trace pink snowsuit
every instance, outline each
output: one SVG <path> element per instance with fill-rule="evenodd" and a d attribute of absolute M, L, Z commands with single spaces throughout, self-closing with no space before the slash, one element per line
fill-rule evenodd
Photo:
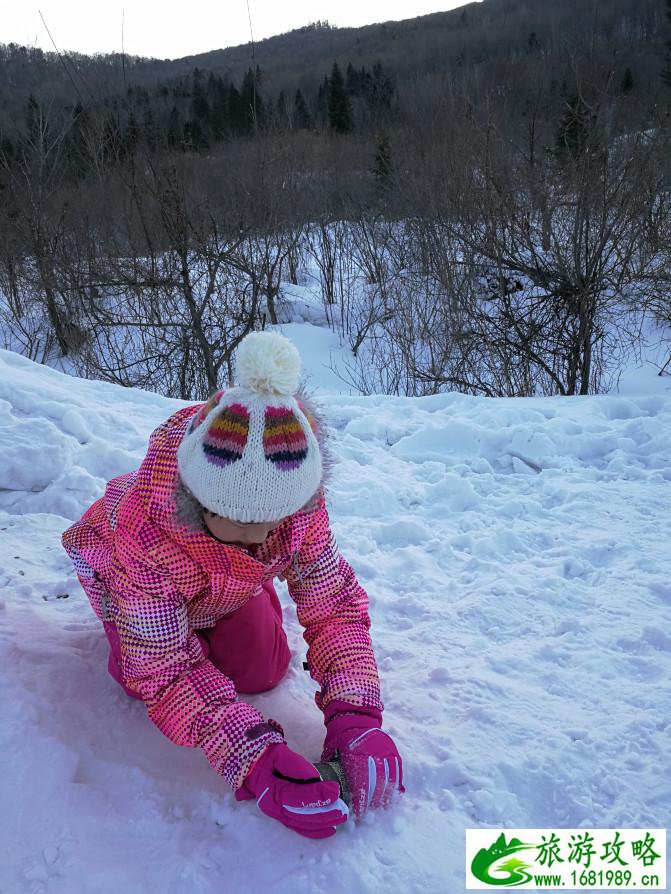
<path fill-rule="evenodd" d="M 235 790 L 241 786 L 249 768 L 269 743 L 283 741 L 280 725 L 238 699 L 233 681 L 208 657 L 207 630 L 266 590 L 272 600 L 272 577 L 285 578 L 308 644 L 307 661 L 311 676 L 320 686 L 314 701 L 323 712 L 334 699 L 382 711 L 377 667 L 369 633 L 368 597 L 347 561 L 340 554 L 331 530 L 322 490 L 316 509 L 294 513 L 275 528 L 252 554 L 181 524 L 175 515 L 175 487 L 178 481 L 176 451 L 192 415 L 204 406 L 200 403 L 177 411 L 152 433 L 146 455 L 139 469 L 109 481 L 104 493 L 61 538 L 95 613 L 104 624 L 112 643 L 117 633 L 118 666 L 122 685 L 145 701 L 150 719 L 173 743 L 202 748 L 212 766 Z"/>

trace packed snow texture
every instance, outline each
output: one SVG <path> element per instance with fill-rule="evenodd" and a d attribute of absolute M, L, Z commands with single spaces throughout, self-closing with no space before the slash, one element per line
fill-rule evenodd
<path fill-rule="evenodd" d="M 463 892 L 466 827 L 664 827 L 671 811 L 671 397 L 668 381 L 649 371 L 622 395 L 564 398 L 489 399 L 450 393 L 416 399 L 342 394 L 325 358 L 337 347 L 331 332 L 307 323 L 279 327 L 296 343 L 331 427 L 338 457 L 328 504 L 336 539 L 369 595 L 372 635 L 381 677 L 385 725 L 403 754 L 406 794 L 392 810 L 369 814 L 359 826 L 347 823 L 328 841 L 308 841 L 261 814 L 254 802 L 239 803 L 199 752 L 174 746 L 151 723 L 142 704 L 128 698 L 106 671 L 108 644 L 60 544 L 60 533 L 101 494 L 107 480 L 139 466 L 151 430 L 183 403 L 138 390 L 76 379 L 0 350 L 0 660 L 4 673 L 0 693 L 0 841 L 0 891 L 7 894 L 147 892 L 348 892 Z M 325 730 L 313 700 L 315 685 L 302 668 L 306 647 L 286 585 L 277 581 L 293 659 L 288 675 L 274 691 L 246 698 L 285 726 L 289 745 L 317 761 Z"/>

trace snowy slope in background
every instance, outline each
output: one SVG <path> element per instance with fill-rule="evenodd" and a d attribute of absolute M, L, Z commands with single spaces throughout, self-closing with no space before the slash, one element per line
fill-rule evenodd
<path fill-rule="evenodd" d="M 177 748 L 152 726 L 142 705 L 127 698 L 106 672 L 107 643 L 60 545 L 60 533 L 99 495 L 108 479 L 138 466 L 150 431 L 182 403 L 139 391 L 69 377 L 0 350 L 0 663 L 4 673 L 0 693 L 0 839 L 6 847 L 0 866 L 0 892 L 23 894 L 235 892 L 245 890 L 328 894 L 360 892 L 461 892 L 464 888 L 464 843 L 466 827 L 664 827 L 671 812 L 671 550 L 671 393 L 668 379 L 634 377 L 628 396 L 491 400 L 452 393 L 418 399 L 350 396 L 326 366 L 338 343 L 329 331 L 305 323 L 280 327 L 300 348 L 311 384 L 322 390 L 339 457 L 328 503 L 336 539 L 370 596 L 371 629 L 381 676 L 386 725 L 404 757 L 406 794 L 395 810 L 370 815 L 359 828 L 349 823 L 327 842 L 309 842 L 260 814 L 253 802 L 238 804 L 199 751 Z M 320 755 L 324 725 L 312 699 L 316 685 L 302 669 L 306 648 L 286 586 L 277 582 L 293 657 L 288 677 L 272 692 L 246 698 L 284 725 L 290 745 L 314 761 Z"/>

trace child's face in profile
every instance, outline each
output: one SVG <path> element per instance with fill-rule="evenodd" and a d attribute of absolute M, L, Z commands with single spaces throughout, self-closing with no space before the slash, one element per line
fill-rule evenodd
<path fill-rule="evenodd" d="M 271 531 L 280 525 L 284 519 L 273 522 L 245 523 L 237 522 L 204 510 L 203 515 L 204 522 L 211 534 L 221 541 L 245 545 L 262 543 Z"/>

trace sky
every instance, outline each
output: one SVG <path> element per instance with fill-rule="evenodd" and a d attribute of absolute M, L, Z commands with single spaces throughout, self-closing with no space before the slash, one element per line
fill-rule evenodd
<path fill-rule="evenodd" d="M 36 5 L 8 0 L 0 0 L 0 42 L 34 46 L 53 51 L 53 45 L 40 16 L 40 11 L 59 50 L 74 50 L 86 53 L 121 51 L 123 29 L 125 53 L 135 55 L 174 58 L 245 43 L 251 39 L 247 0 L 231 0 L 215 2 L 208 0 L 192 0 L 187 4 L 139 0 L 93 4 L 88 0 L 44 0 Z M 258 40 L 288 31 L 317 20 L 327 20 L 334 26 L 359 26 L 376 22 L 405 19 L 465 5 L 466 0 L 367 0 L 290 0 L 282 4 L 274 0 L 248 0 L 254 39 Z"/>

